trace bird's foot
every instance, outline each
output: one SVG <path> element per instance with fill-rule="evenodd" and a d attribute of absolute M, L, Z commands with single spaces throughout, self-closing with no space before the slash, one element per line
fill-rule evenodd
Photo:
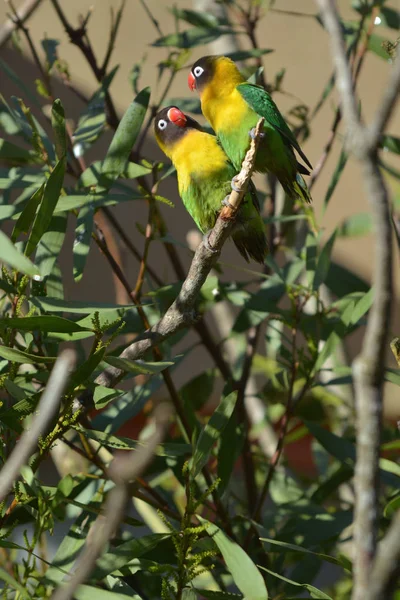
<path fill-rule="evenodd" d="M 209 230 L 203 237 L 203 243 L 209 251 L 215 254 L 219 251 L 211 247 L 209 239 L 210 234 L 212 230 Z"/>
<path fill-rule="evenodd" d="M 249 132 L 249 136 L 254 140 L 256 136 L 255 137 L 256 129 L 254 126 Z M 261 132 L 259 134 L 260 139 L 263 139 L 265 137 L 265 133 Z"/>
<path fill-rule="evenodd" d="M 225 207 L 229 207 L 231 210 L 235 210 L 235 208 L 229 201 L 230 195 L 227 195 L 222 201 L 222 205 Z"/>
<path fill-rule="evenodd" d="M 236 175 L 231 181 L 231 188 L 238 193 L 242 192 L 241 191 L 241 188 L 236 185 Z M 223 202 L 224 204 L 224 201 Z"/>

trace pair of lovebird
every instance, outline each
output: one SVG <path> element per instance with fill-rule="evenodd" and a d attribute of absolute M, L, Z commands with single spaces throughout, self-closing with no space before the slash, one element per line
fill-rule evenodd
<path fill-rule="evenodd" d="M 155 117 L 155 135 L 160 148 L 172 161 L 177 171 L 179 192 L 186 208 L 201 231 L 205 234 L 213 227 L 226 197 L 234 185 L 232 180 L 239 171 L 250 144 L 250 138 L 260 117 L 265 119 L 262 136 L 256 158 L 255 171 L 273 173 L 289 196 L 311 202 L 311 195 L 301 174 L 310 175 L 309 170 L 296 160 L 295 150 L 311 170 L 311 165 L 268 92 L 261 87 L 247 82 L 231 59 L 223 56 L 207 56 L 200 59 L 193 65 L 188 78 L 190 90 L 196 89 L 200 95 L 202 112 L 216 133 L 217 137 L 204 132 L 199 123 L 174 106 L 164 108 Z M 251 258 L 262 264 L 268 251 L 268 244 L 255 190 L 252 184 L 239 209 L 231 236 L 238 250 L 247 261 Z"/>

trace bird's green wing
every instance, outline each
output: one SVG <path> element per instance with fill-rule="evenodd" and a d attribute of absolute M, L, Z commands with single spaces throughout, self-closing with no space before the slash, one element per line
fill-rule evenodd
<path fill-rule="evenodd" d="M 300 147 L 296 139 L 281 114 L 278 108 L 269 93 L 261 87 L 257 85 L 246 82 L 238 85 L 237 89 L 243 98 L 254 111 L 262 117 L 264 117 L 267 122 L 281 133 L 289 144 L 294 147 L 301 157 L 311 169 L 313 168 L 309 161 Z"/>

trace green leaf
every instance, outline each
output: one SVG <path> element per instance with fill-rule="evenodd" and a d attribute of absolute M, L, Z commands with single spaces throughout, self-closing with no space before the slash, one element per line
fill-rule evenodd
<path fill-rule="evenodd" d="M 329 270 L 326 283 L 329 288 L 336 296 L 341 297 L 353 292 L 357 292 L 360 291 L 366 293 L 370 288 L 369 284 L 344 266 L 332 261 Z"/>
<path fill-rule="evenodd" d="M 339 335 L 334 331 L 333 331 L 326 340 L 322 349 L 318 356 L 312 371 L 314 375 L 320 370 L 328 359 L 333 353 L 338 344 L 342 341 Z"/>
<path fill-rule="evenodd" d="M 374 288 L 370 288 L 370 290 L 358 301 L 353 310 L 351 321 L 352 324 L 357 324 L 360 319 L 366 314 L 371 307 L 374 299 Z"/>
<path fill-rule="evenodd" d="M 33 164 L 40 164 L 41 160 L 37 156 L 35 153 L 19 147 L 11 142 L 0 138 L 0 160 L 5 161 L 6 164 L 14 164 L 18 165 Z"/>
<path fill-rule="evenodd" d="M 131 195 L 125 194 L 116 194 L 112 193 L 102 194 L 93 193 L 78 195 L 69 195 L 60 197 L 54 213 L 58 213 L 89 206 L 94 211 L 101 207 L 115 205 L 124 202 L 129 202 L 136 199 L 142 199 L 143 195 L 133 191 Z"/>
<path fill-rule="evenodd" d="M 5 263 L 21 272 L 34 277 L 36 276 L 40 277 L 39 269 L 25 256 L 18 251 L 6 234 L 0 231 L 0 261 Z"/>
<path fill-rule="evenodd" d="M 379 17 L 381 20 L 381 25 L 397 30 L 400 29 L 400 15 L 399 11 L 390 7 L 384 6 L 380 9 Z"/>
<path fill-rule="evenodd" d="M 89 356 L 87 360 L 77 368 L 73 374 L 70 378 L 68 386 L 67 392 L 70 392 L 93 376 L 94 371 L 102 360 L 104 356 L 106 348 L 101 347 Z"/>
<path fill-rule="evenodd" d="M 55 138 L 55 145 L 56 155 L 58 160 L 62 160 L 67 153 L 67 142 L 66 129 L 65 116 L 64 109 L 60 100 L 56 99 L 54 102 L 52 107 L 51 120 Z"/>
<path fill-rule="evenodd" d="M 32 598 L 25 587 L 14 579 L 6 570 L 0 567 L 0 580 L 4 581 L 9 586 L 17 591 L 19 596 L 24 600 L 32 600 Z"/>
<path fill-rule="evenodd" d="M 39 206 L 25 250 L 25 256 L 31 255 L 37 246 L 40 240 L 49 227 L 55 207 L 56 207 L 61 191 L 63 183 L 65 168 L 65 158 L 58 161 L 55 167 L 51 173 L 45 187 L 42 199 Z"/>
<path fill-rule="evenodd" d="M 37 296 L 30 299 L 30 301 L 42 311 L 56 312 L 63 312 L 75 314 L 83 314 L 88 315 L 95 312 L 98 312 L 105 315 L 110 320 L 123 315 L 125 311 L 136 309 L 131 304 L 125 305 L 121 305 L 113 303 L 99 302 L 71 301 L 67 301 L 56 298 L 44 297 Z"/>
<path fill-rule="evenodd" d="M 391 152 L 396 154 L 400 154 L 400 138 L 398 137 L 393 136 L 389 135 L 382 135 L 381 137 L 380 146 Z"/>
<path fill-rule="evenodd" d="M 199 474 L 202 468 L 206 465 L 213 447 L 216 442 L 225 428 L 235 408 L 237 397 L 237 390 L 228 394 L 223 395 L 221 401 L 211 417 L 200 433 L 196 446 L 194 450 L 191 471 L 193 479 Z"/>
<path fill-rule="evenodd" d="M 47 70 L 50 71 L 54 64 L 58 59 L 57 54 L 57 47 L 59 44 L 58 40 L 45 37 L 41 42 L 41 44 L 45 52 L 46 56 L 47 65 Z"/>
<path fill-rule="evenodd" d="M 156 374 L 174 365 L 174 362 L 169 361 L 151 362 L 147 362 L 140 360 L 132 360 L 110 355 L 104 357 L 105 362 L 113 366 L 126 372 L 130 372 L 136 374 L 146 374 L 151 375 Z"/>
<path fill-rule="evenodd" d="M 61 213 L 53 216 L 47 229 L 43 236 L 42 236 L 36 251 L 35 262 L 39 268 L 42 277 L 47 278 L 52 273 L 54 265 L 61 251 L 65 239 L 67 224 L 67 213 Z M 50 294 L 50 290 L 46 292 Z"/>
<path fill-rule="evenodd" d="M 91 244 L 94 221 L 94 211 L 90 203 L 80 210 L 75 231 L 75 238 L 73 246 L 73 275 L 76 282 L 80 281 L 83 275 L 83 274 Z"/>
<path fill-rule="evenodd" d="M 387 503 L 384 509 L 384 514 L 385 518 L 391 518 L 400 508 L 400 495 L 398 495 Z"/>
<path fill-rule="evenodd" d="M 105 553 L 98 559 L 96 568 L 91 575 L 94 579 L 102 579 L 108 574 L 125 566 L 129 561 L 144 555 L 156 547 L 163 541 L 169 539 L 170 534 L 152 534 L 146 535 L 139 538 L 130 540 L 112 548 L 112 551 Z"/>
<path fill-rule="evenodd" d="M 81 327 L 79 324 L 59 316 L 45 315 L 38 316 L 19 318 L 0 318 L 0 328 L 6 327 L 13 328 L 23 331 L 29 331 L 40 330 L 46 332 L 59 332 L 70 333 L 80 331 L 89 331 L 89 329 L 85 327 Z"/>
<path fill-rule="evenodd" d="M 326 594 L 309 584 L 296 582 L 287 578 L 264 567 L 260 565 L 259 568 L 273 576 L 292 585 L 304 588 L 309 592 L 312 598 L 322 600 L 332 600 L 332 598 Z"/>
<path fill-rule="evenodd" d="M 14 243 L 18 237 L 22 233 L 27 233 L 33 221 L 36 210 L 42 199 L 45 186 L 44 182 L 33 194 L 26 204 L 15 225 L 12 234 L 11 238 Z"/>
<path fill-rule="evenodd" d="M 0 346 L 0 356 L 4 358 L 9 361 L 23 364 L 50 363 L 55 361 L 56 357 L 41 356 L 24 352 L 14 348 L 9 348 L 5 346 Z"/>
<path fill-rule="evenodd" d="M 78 124 L 73 136 L 74 145 L 81 144 L 84 150 L 94 143 L 102 132 L 106 124 L 105 103 L 105 99 L 106 93 L 119 67 L 117 65 L 103 80 L 99 89 L 94 93 L 85 109 L 79 118 Z"/>
<path fill-rule="evenodd" d="M 368 40 L 368 49 L 378 56 L 388 62 L 389 57 L 387 52 L 385 48 L 385 43 L 387 39 L 377 34 L 372 33 Z"/>
<path fill-rule="evenodd" d="M 316 290 L 324 283 L 327 277 L 329 271 L 331 260 L 331 255 L 333 247 L 337 234 L 337 230 L 335 230 L 330 237 L 324 246 L 318 258 L 313 284 L 313 289 Z"/>
<path fill-rule="evenodd" d="M 94 587 L 85 584 L 81 584 L 74 593 L 74 598 L 77 600 L 127 600 L 128 596 L 123 593 L 119 593 L 112 590 L 104 589 L 99 588 L 98 586 Z M 132 595 L 130 593 L 129 598 L 132 600 L 141 600 L 140 596 L 136 594 Z"/>
<path fill-rule="evenodd" d="M 108 177 L 112 181 L 118 177 L 125 169 L 127 165 L 130 153 L 139 133 L 146 113 L 150 98 L 150 88 L 147 87 L 138 94 L 126 111 L 121 120 L 112 140 L 105 159 L 102 166 L 102 173 Z"/>
<path fill-rule="evenodd" d="M 316 269 L 317 261 L 317 242 L 316 238 L 313 233 L 309 232 L 306 238 L 306 267 L 307 281 L 309 286 L 312 286 L 314 281 Z"/>
<path fill-rule="evenodd" d="M 326 210 L 328 204 L 333 194 L 341 176 L 346 165 L 348 158 L 348 154 L 342 149 L 337 165 L 330 182 L 324 201 L 324 210 Z"/>
<path fill-rule="evenodd" d="M 332 556 L 327 555 L 323 553 L 315 552 L 309 550 L 301 546 L 281 541 L 274 539 L 264 537 L 260 537 L 261 542 L 266 542 L 272 545 L 272 547 L 266 549 L 267 552 L 295 552 L 313 555 L 316 556 L 322 560 L 326 561 L 341 567 L 351 572 L 351 565 L 350 561 L 344 561 Z M 279 547 L 276 549 L 273 547 L 275 546 Z"/>
<path fill-rule="evenodd" d="M 214 524 L 199 516 L 197 516 L 200 522 L 206 526 L 207 533 L 211 536 L 221 553 L 236 585 L 247 600 L 268 600 L 268 592 L 263 579 L 258 569 L 251 559 L 241 547 L 230 539 L 225 533 Z"/>
<path fill-rule="evenodd" d="M 215 16 L 210 13 L 195 11 L 196 10 L 179 9 L 175 6 L 168 9 L 176 18 L 184 21 L 194 26 L 204 28 L 213 28 L 217 27 L 221 25 L 227 25 L 229 24 L 226 19 L 222 19 Z"/>
<path fill-rule="evenodd" d="M 251 49 L 242 51 L 242 50 L 229 53 L 225 55 L 233 61 L 236 62 L 244 61 L 250 58 L 258 58 L 266 54 L 274 52 L 274 49 L 265 49 L 253 48 Z"/>
<path fill-rule="evenodd" d="M 186 31 L 167 35 L 160 38 L 153 42 L 152 46 L 159 47 L 173 47 L 185 49 L 192 48 L 200 45 L 204 45 L 212 42 L 226 34 L 235 34 L 236 32 L 230 29 L 195 27 Z"/>
<path fill-rule="evenodd" d="M 371 215 L 368 213 L 359 213 L 350 216 L 343 220 L 341 224 L 337 230 L 338 237 L 353 237 L 362 236 L 370 233 L 373 229 L 373 223 Z"/>

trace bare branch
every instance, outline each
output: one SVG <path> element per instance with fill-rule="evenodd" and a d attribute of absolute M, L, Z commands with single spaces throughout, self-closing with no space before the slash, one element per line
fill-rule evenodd
<path fill-rule="evenodd" d="M 350 67 L 347 59 L 346 50 L 336 9 L 334 0 L 317 0 L 320 9 L 323 22 L 330 35 L 332 55 L 336 70 L 336 86 L 340 94 L 343 114 L 349 136 L 358 133 L 360 128 L 356 99 L 353 90 L 353 85 Z"/>
<path fill-rule="evenodd" d="M 75 361 L 75 352 L 68 348 L 60 354 L 54 366 L 44 392 L 43 393 L 37 409 L 37 413 L 32 422 L 30 429 L 26 430 L 10 455 L 0 473 L 0 502 L 6 497 L 14 482 L 18 479 L 21 467 L 26 464 L 29 458 L 35 450 L 37 446 L 39 438 L 43 435 L 58 409 L 69 375 L 73 368 Z"/>
<path fill-rule="evenodd" d="M 370 579 L 370 586 L 366 600 L 388 600 L 393 592 L 400 573 L 400 511 L 398 511 L 384 539 L 380 542 Z"/>
<path fill-rule="evenodd" d="M 371 148 L 375 148 L 379 143 L 381 134 L 383 133 L 393 111 L 395 105 L 399 98 L 400 86 L 400 52 L 399 52 L 392 68 L 390 77 L 381 102 L 380 102 L 379 107 L 369 131 L 369 141 Z"/>
<path fill-rule="evenodd" d="M 383 395 L 384 361 L 390 322 L 392 294 L 392 263 L 391 244 L 392 228 L 387 190 L 378 166 L 377 147 L 382 133 L 395 105 L 400 85 L 400 60 L 396 61 L 377 113 L 370 128 L 363 127 L 358 117 L 356 99 L 351 84 L 351 76 L 345 53 L 340 23 L 333 0 L 318 0 L 323 20 L 331 38 L 333 60 L 336 67 L 336 82 L 340 95 L 350 148 L 360 161 L 363 171 L 363 177 L 375 224 L 376 238 L 374 281 L 375 298 L 369 315 L 361 353 L 353 363 L 353 374 L 355 387 L 357 423 L 357 457 L 355 471 L 354 563 L 354 582 L 352 600 L 375 600 L 379 597 L 371 593 L 372 585 L 387 589 L 384 583 L 374 580 L 373 571 L 379 563 L 380 558 L 375 559 L 377 547 L 378 513 L 379 456 Z M 381 543 L 385 549 L 386 539 Z M 383 569 L 378 574 L 383 577 Z"/>
<path fill-rule="evenodd" d="M 20 22 L 24 23 L 30 16 L 40 4 L 42 0 L 26 0 L 16 11 Z M 12 19 L 7 19 L 0 30 L 0 48 L 6 43 L 11 36 L 13 31 L 15 30 L 17 26 L 16 22 Z"/>

